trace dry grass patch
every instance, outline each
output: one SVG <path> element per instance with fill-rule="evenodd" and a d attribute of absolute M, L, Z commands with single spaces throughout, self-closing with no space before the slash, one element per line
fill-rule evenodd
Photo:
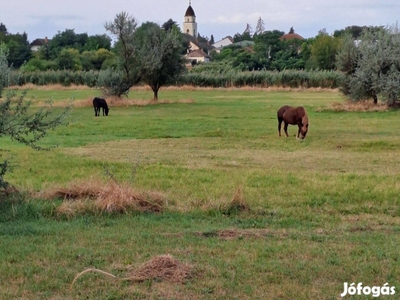
<path fill-rule="evenodd" d="M 193 268 L 190 264 L 184 263 L 176 259 L 168 254 L 160 255 L 153 258 L 140 266 L 135 270 L 130 272 L 127 277 L 120 278 L 112 274 L 99 269 L 91 268 L 85 270 L 76 275 L 71 284 L 71 289 L 76 281 L 83 275 L 89 272 L 96 272 L 109 277 L 119 280 L 137 282 L 142 282 L 148 280 L 157 280 L 172 283 L 184 283 L 192 277 L 192 272 Z"/>
<path fill-rule="evenodd" d="M 144 106 L 166 104 L 190 104 L 195 103 L 195 100 L 190 98 L 188 99 L 183 99 L 174 101 L 166 100 L 154 100 L 136 99 L 132 99 L 113 97 L 106 97 L 107 104 L 110 108 L 115 107 L 121 107 L 138 106 L 142 107 Z M 68 100 L 64 100 L 53 102 L 51 106 L 58 107 L 65 107 L 71 105 L 78 108 L 87 107 L 93 107 L 93 97 L 91 97 L 84 99 Z M 38 101 L 36 106 L 44 106 L 47 102 L 45 101 Z"/>
<path fill-rule="evenodd" d="M 95 88 L 91 88 L 85 85 L 78 85 L 72 84 L 68 86 L 66 86 L 59 84 L 58 84 L 36 85 L 31 83 L 20 86 L 19 85 L 15 86 L 10 86 L 9 89 L 16 90 L 28 90 L 26 89 L 35 90 L 52 90 L 50 91 L 57 90 L 87 90 L 94 89 Z"/>
<path fill-rule="evenodd" d="M 326 107 L 317 109 L 317 111 L 322 111 L 327 110 L 339 112 L 343 111 L 352 112 L 368 112 L 366 111 L 375 112 L 379 112 L 386 111 L 389 109 L 388 105 L 383 103 L 375 104 L 371 101 L 365 101 L 353 102 L 349 100 L 341 102 L 334 102 L 329 105 Z"/>
<path fill-rule="evenodd" d="M 115 107 L 121 107 L 138 106 L 142 107 L 144 106 L 166 104 L 190 104 L 195 103 L 195 100 L 190 98 L 188 99 L 182 99 L 174 101 L 166 100 L 157 100 L 135 99 L 112 97 L 105 97 L 107 103 L 110 108 Z M 92 107 L 93 105 L 92 100 L 93 102 L 93 97 L 88 97 L 90 98 L 85 99 L 69 101 L 68 100 L 62 101 L 58 101 L 55 103 L 53 103 L 53 106 L 64 107 L 72 103 L 74 107 Z"/>
<path fill-rule="evenodd" d="M 57 199 L 61 198 L 65 200 L 57 209 L 58 215 L 73 216 L 85 212 L 93 211 L 107 212 L 111 213 L 113 212 L 124 213 L 129 211 L 150 212 L 160 212 L 164 209 L 165 203 L 165 197 L 161 193 L 152 191 L 138 191 L 127 184 L 118 183 L 112 180 L 106 182 L 95 179 L 70 182 L 67 187 L 58 187 L 52 188 L 40 195 L 44 199 Z"/>
<path fill-rule="evenodd" d="M 136 270 L 130 273 L 129 278 L 130 280 L 139 282 L 147 280 L 155 279 L 175 283 L 183 283 L 191 277 L 192 273 L 192 266 L 186 263 L 183 263 L 168 254 L 166 255 L 162 255 L 155 257 L 142 265 Z"/>
<path fill-rule="evenodd" d="M 256 86 L 249 86 L 233 87 L 235 86 L 227 87 L 204 87 L 188 85 L 183 85 L 179 86 L 169 86 L 163 87 L 163 90 L 168 90 L 173 91 L 177 90 L 190 91 L 209 91 L 216 90 L 233 91 L 237 90 L 244 91 L 292 91 L 297 92 L 301 91 L 314 92 L 324 91 L 325 92 L 333 92 L 337 93 L 339 89 L 323 88 L 317 87 L 319 88 L 313 88 L 301 87 L 295 88 L 280 86 L 264 86 L 260 85 Z M 140 87 L 134 87 L 130 90 L 146 90 L 150 91 L 151 90 L 149 86 L 144 86 Z"/>
<path fill-rule="evenodd" d="M 249 211 L 250 209 L 249 205 L 246 202 L 243 194 L 243 190 L 242 186 L 239 186 L 235 191 L 231 200 L 226 202 L 222 202 L 219 206 L 219 210 L 224 213 L 230 215 L 230 214 L 245 211 Z"/>

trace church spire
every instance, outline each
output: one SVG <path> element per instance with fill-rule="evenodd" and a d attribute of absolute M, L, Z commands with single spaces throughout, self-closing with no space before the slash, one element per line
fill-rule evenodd
<path fill-rule="evenodd" d="M 194 37 L 197 37 L 198 33 L 197 34 L 197 29 L 196 16 L 194 11 L 191 5 L 191 0 L 189 0 L 189 5 L 186 11 L 184 18 L 183 28 L 183 32 L 190 35 Z"/>

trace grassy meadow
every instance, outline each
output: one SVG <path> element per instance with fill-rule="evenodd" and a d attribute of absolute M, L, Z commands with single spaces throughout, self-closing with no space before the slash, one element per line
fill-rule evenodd
<path fill-rule="evenodd" d="M 400 264 L 399 257 L 400 235 L 400 134 L 400 111 L 381 108 L 364 111 L 365 105 L 348 105 L 337 90 L 231 89 L 164 88 L 159 91 L 159 103 L 151 102 L 152 92 L 146 88 L 134 89 L 127 99 L 108 101 L 111 108 L 108 117 L 95 117 L 90 99 L 101 94 L 96 90 L 50 88 L 29 88 L 27 98 L 32 98 L 35 108 L 51 97 L 57 110 L 71 102 L 74 107 L 67 124 L 52 131 L 40 144 L 44 146 L 58 145 L 50 151 L 35 151 L 3 137 L 0 141 L 1 157 L 10 159 L 16 167 L 5 178 L 26 195 L 23 201 L 5 201 L 0 212 L 0 299 L 340 299 L 344 282 L 362 282 L 364 286 L 396 286 L 396 294 L 400 293 Z M 73 185 L 85 187 L 91 180 L 105 186 L 114 181 L 146 193 L 157 193 L 163 200 L 163 212 L 140 212 L 108 213 L 90 209 L 90 198 L 77 205 L 78 200 L 49 199 L 45 193 Z M 88 268 L 96 268 L 125 279 L 151 259 L 166 254 L 189 266 L 191 273 L 180 282 L 157 277 L 140 280 L 121 280 L 96 272 L 84 273 L 71 285 L 76 275 Z M 296 126 L 289 126 L 290 137 L 278 137 L 276 113 L 281 105 L 305 106 L 311 122 L 306 140 L 295 140 Z M 368 296 L 347 296 L 353 299 L 363 299 Z"/>

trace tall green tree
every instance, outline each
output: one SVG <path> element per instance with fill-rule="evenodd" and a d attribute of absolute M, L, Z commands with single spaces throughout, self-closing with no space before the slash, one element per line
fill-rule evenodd
<path fill-rule="evenodd" d="M 176 22 L 171 19 L 170 19 L 162 25 L 162 27 L 165 31 L 169 31 L 173 30 L 173 28 L 178 26 Z"/>
<path fill-rule="evenodd" d="M 400 93 L 400 31 L 397 25 L 390 27 L 375 29 L 365 29 L 359 38 L 358 44 L 352 47 L 350 37 L 343 41 L 343 45 L 337 56 L 338 61 L 337 65 L 339 70 L 346 72 L 347 76 L 346 80 L 349 84 L 347 91 L 352 99 L 356 101 L 372 98 L 376 104 L 379 97 L 390 105 L 395 105 L 399 101 Z"/>
<path fill-rule="evenodd" d="M 80 52 L 82 52 L 86 43 L 88 42 L 88 37 L 87 33 L 76 34 L 74 29 L 67 29 L 62 32 L 58 32 L 51 40 L 49 44 L 50 50 L 50 55 L 52 59 L 56 59 L 61 51 L 65 48 L 72 48 L 76 49 Z"/>
<path fill-rule="evenodd" d="M 83 46 L 83 50 L 90 51 L 96 51 L 100 49 L 112 50 L 111 49 L 111 38 L 105 34 L 101 35 L 98 35 L 88 36 L 88 38 Z"/>
<path fill-rule="evenodd" d="M 8 31 L 6 25 L 2 23 L 0 23 L 0 34 L 7 35 L 8 33 Z"/>
<path fill-rule="evenodd" d="M 167 31 L 160 28 L 158 24 L 147 22 L 140 26 L 135 33 L 135 45 L 136 45 L 140 62 L 140 70 L 141 80 L 150 86 L 153 92 L 155 101 L 158 99 L 158 92 L 161 87 L 167 83 L 173 81 L 184 69 L 184 62 L 181 54 L 182 50 L 182 35 L 178 28 Z"/>
<path fill-rule="evenodd" d="M 11 71 L 8 65 L 8 59 L 7 61 L 9 51 L 7 47 L 6 47 L 4 43 L 0 43 L 0 99 L 2 96 L 3 89 L 9 86 L 10 80 Z"/>
<path fill-rule="evenodd" d="M 81 70 L 82 68 L 78 50 L 75 49 L 65 48 L 63 49 L 62 49 L 58 56 L 56 60 L 56 62 L 58 69 L 72 70 L 74 71 Z"/>
<path fill-rule="evenodd" d="M 139 82 L 141 78 L 140 76 L 139 57 L 138 52 L 135 46 L 134 36 L 138 23 L 135 18 L 126 12 L 122 12 L 117 14 L 112 22 L 108 22 L 104 25 L 106 30 L 112 34 L 117 40 L 115 47 L 118 69 L 123 72 L 119 72 L 124 78 L 118 78 L 119 86 L 117 86 L 112 82 L 108 81 L 107 76 L 100 76 L 105 80 L 99 83 L 103 88 L 103 92 L 107 93 L 111 93 L 119 97 L 128 93 L 130 88 Z"/>
<path fill-rule="evenodd" d="M 311 65 L 314 69 L 331 70 L 335 68 L 335 62 L 336 54 L 338 53 L 340 40 L 334 37 L 327 34 L 325 30 L 321 30 L 311 46 L 311 57 L 310 55 Z"/>
<path fill-rule="evenodd" d="M 270 70 L 276 69 L 276 64 L 275 66 L 273 62 L 275 61 L 277 54 L 284 49 L 284 43 L 279 38 L 285 33 L 282 31 L 274 30 L 272 31 L 265 31 L 261 34 L 255 36 L 254 41 L 255 42 L 254 46 L 254 50 L 255 54 L 262 65 L 262 69 L 263 68 Z"/>
<path fill-rule="evenodd" d="M 342 83 L 340 88 L 342 93 L 346 95 L 350 95 L 351 91 L 351 86 L 350 82 L 352 77 L 356 71 L 360 53 L 352 34 L 348 32 L 346 33 L 344 32 L 341 37 L 341 41 L 340 43 L 339 50 L 336 56 L 336 69 L 344 73 L 345 79 Z M 370 88 L 370 95 L 372 99 L 373 97 L 375 102 L 377 100 L 376 92 L 371 89 Z"/>
<path fill-rule="evenodd" d="M 18 68 L 32 57 L 32 54 L 26 33 L 20 34 L 9 34 L 9 33 L 5 35 L 0 33 L 0 42 L 4 42 L 9 50 L 8 61 L 9 65 L 15 67 L 13 68 Z"/>

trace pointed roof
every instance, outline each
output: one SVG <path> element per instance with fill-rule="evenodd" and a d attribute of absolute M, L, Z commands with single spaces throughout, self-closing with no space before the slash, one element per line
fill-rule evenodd
<path fill-rule="evenodd" d="M 191 1 L 189 1 L 189 6 L 186 11 L 185 16 L 186 17 L 195 17 L 195 14 L 193 9 L 191 5 Z"/>

